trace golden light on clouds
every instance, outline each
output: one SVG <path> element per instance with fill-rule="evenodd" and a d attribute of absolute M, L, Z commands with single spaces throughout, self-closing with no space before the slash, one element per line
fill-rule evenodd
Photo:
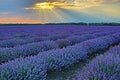
<path fill-rule="evenodd" d="M 55 6 L 55 2 L 43 2 L 41 3 L 36 3 L 33 7 L 27 8 L 24 9 L 53 9 Z"/>
<path fill-rule="evenodd" d="M 0 18 L 0 24 L 42 24 L 44 23 L 36 20 L 33 20 L 29 18 L 25 18 L 17 17 L 13 17 L 11 18 Z"/>
<path fill-rule="evenodd" d="M 79 9 L 84 8 L 89 8 L 95 6 L 99 6 L 102 2 L 101 1 L 91 0 L 82 1 L 80 0 L 72 0 L 74 1 L 68 0 L 62 0 L 64 1 L 59 0 L 61 1 L 57 1 L 49 2 L 50 1 L 46 2 L 39 2 L 34 4 L 34 6 L 25 8 L 23 9 L 29 9 L 27 10 L 32 9 L 37 9 L 35 10 L 42 9 L 47 9 L 60 8 L 66 9 L 79 8 Z"/>
<path fill-rule="evenodd" d="M 36 3 L 35 6 L 36 10 L 37 8 L 40 9 L 51 9 L 55 7 L 55 3 L 53 2 L 45 2 L 41 3 Z"/>

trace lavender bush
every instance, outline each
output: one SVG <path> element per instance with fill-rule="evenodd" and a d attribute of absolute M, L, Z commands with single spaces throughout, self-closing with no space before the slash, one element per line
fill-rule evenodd
<path fill-rule="evenodd" d="M 102 36 L 109 35 L 116 32 L 113 31 L 111 32 L 103 32 L 91 34 L 84 34 L 80 36 L 76 35 L 78 36 L 74 35 L 67 37 L 69 38 L 64 39 L 60 39 L 56 40 L 56 42 L 59 46 L 61 48 L 72 45 L 85 41 L 91 39 L 96 38 Z M 99 35 L 98 36 L 98 34 L 99 34 Z"/>
<path fill-rule="evenodd" d="M 105 53 L 108 54 L 114 54 L 112 55 L 116 54 L 114 55 L 118 54 L 119 57 L 120 55 L 120 44 L 117 46 L 113 47 Z"/>
<path fill-rule="evenodd" d="M 45 52 L 39 53 L 37 56 L 25 58 L 26 59 L 17 59 L 9 62 L 0 66 L 0 78 L 1 80 L 8 79 L 14 80 L 16 79 L 21 80 L 19 79 L 24 80 L 45 80 L 45 76 L 47 71 L 54 70 L 59 70 L 64 67 L 67 67 L 87 57 L 88 54 L 91 53 L 101 50 L 103 50 L 109 46 L 110 45 L 112 46 L 114 44 L 120 42 L 119 36 L 120 38 L 120 33 L 116 33 L 118 34 L 111 34 L 110 36 L 106 36 L 94 39 L 88 40 L 84 42 L 77 44 L 76 45 L 61 49 L 57 49 Z M 117 40 L 112 41 L 112 44 L 107 43 L 107 42 L 105 39 L 106 44 L 103 43 L 104 40 L 102 40 L 106 38 L 109 37 L 109 39 L 113 38 Z M 86 43 L 87 43 L 91 42 L 90 43 L 88 47 L 84 46 L 82 45 Z M 95 47 L 95 51 L 93 48 L 91 51 L 91 47 L 92 49 L 94 45 Z M 99 44 L 97 44 L 98 42 L 96 41 L 99 41 Z M 101 43 L 103 44 L 100 44 Z M 119 70 L 119 67 L 118 68 Z"/>
<path fill-rule="evenodd" d="M 46 51 L 52 49 L 58 48 L 57 45 L 58 44 L 59 47 L 61 48 L 71 45 L 73 45 L 73 41 L 75 41 L 74 44 L 76 43 L 80 43 L 80 42 L 94 38 L 98 37 L 92 34 L 88 34 L 90 35 L 86 34 L 81 36 L 76 37 L 72 36 L 67 38 L 68 39 L 61 39 L 60 41 L 60 39 L 55 42 L 57 43 L 54 42 L 46 41 L 42 42 L 38 43 L 40 42 L 37 43 L 33 43 L 21 46 L 16 47 L 14 48 L 10 48 L 6 50 L 1 50 L 0 53 L 0 60 L 1 58 L 0 63 L 5 62 L 9 60 L 16 59 L 14 58 L 24 57 L 32 55 L 35 55 L 39 53 L 39 52 Z M 85 41 L 85 45 L 91 44 L 89 43 L 91 42 L 86 43 Z M 110 38 L 108 37 L 107 37 L 108 39 Z M 103 40 L 105 40 L 104 38 Z M 107 45 L 106 47 L 108 47 Z M 102 32 L 101 33 L 102 35 Z M 70 39 L 72 40 L 69 40 Z"/>
<path fill-rule="evenodd" d="M 120 57 L 116 54 L 109 54 L 111 53 L 107 54 L 101 55 L 97 57 L 93 60 L 80 71 L 77 75 L 75 79 L 72 80 L 119 80 L 120 78 Z"/>
<path fill-rule="evenodd" d="M 59 48 L 67 47 L 67 46 L 71 45 L 70 41 L 66 39 L 59 39 L 55 41 L 59 46 Z"/>
<path fill-rule="evenodd" d="M 15 60 L 2 65 L 1 67 L 0 65 L 0 80 L 45 80 L 46 78 L 46 65 L 43 60 L 41 57 L 41 59 L 37 57 L 30 57 L 26 59 L 19 59 L 19 60 L 17 59 Z"/>
<path fill-rule="evenodd" d="M 22 39 L 18 38 L 7 40 L 0 41 L 0 47 L 5 47 L 9 48 L 10 47 L 14 47 L 18 45 L 23 45 L 28 43 L 37 42 L 48 40 L 55 40 L 68 37 L 70 35 L 68 34 L 62 34 L 58 35 L 52 34 L 54 35 L 50 35 L 46 37 L 40 36 L 42 37 L 35 37 L 37 36 L 33 37 L 29 37 L 26 39 Z"/>
<path fill-rule="evenodd" d="M 25 41 L 21 39 L 9 39 L 11 40 L 6 40 L 0 41 L 0 47 L 13 47 L 18 44 L 21 44 Z"/>
<path fill-rule="evenodd" d="M 86 40 L 91 39 L 97 37 L 94 35 L 90 35 L 92 34 L 88 35 L 78 36 L 72 36 L 68 38 L 67 38 L 69 42 L 70 40 L 71 45 L 74 45 L 75 43 L 79 43 Z"/>
<path fill-rule="evenodd" d="M 67 38 L 69 35 L 70 34 L 55 34 L 57 35 L 53 34 L 48 36 L 49 40 L 54 40 Z"/>
<path fill-rule="evenodd" d="M 21 46 L 18 46 L 14 48 L 12 48 L 0 49 L 0 63 L 8 61 L 16 58 L 25 57 L 32 55 L 35 55 L 39 53 L 39 52 L 46 51 L 51 49 L 55 49 L 58 48 L 58 45 L 52 41 L 45 41 L 43 42 L 33 43 Z"/>
<path fill-rule="evenodd" d="M 21 39 L 16 39 L 18 38 L 14 39 L 6 40 L 0 41 L 0 47 L 5 47 L 9 48 L 10 47 L 14 47 L 18 45 L 22 45 L 34 42 L 38 42 L 48 40 L 48 38 L 44 37 L 31 37 L 33 38 Z"/>

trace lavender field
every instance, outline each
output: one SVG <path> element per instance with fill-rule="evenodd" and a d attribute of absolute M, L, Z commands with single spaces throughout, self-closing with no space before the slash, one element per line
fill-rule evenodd
<path fill-rule="evenodd" d="M 18 25 L 1 25 L 0 28 L 0 80 L 120 80 L 120 26 L 91 26 L 69 25 Z"/>

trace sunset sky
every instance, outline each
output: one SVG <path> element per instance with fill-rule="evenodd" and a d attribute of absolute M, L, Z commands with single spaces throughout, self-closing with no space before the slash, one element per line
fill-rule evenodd
<path fill-rule="evenodd" d="M 10 24 L 17 23 L 34 23 L 32 24 L 41 23 L 60 23 L 81 22 L 116 22 L 120 23 L 120 0 L 0 0 L 0 24 L 5 24 L 12 23 Z"/>

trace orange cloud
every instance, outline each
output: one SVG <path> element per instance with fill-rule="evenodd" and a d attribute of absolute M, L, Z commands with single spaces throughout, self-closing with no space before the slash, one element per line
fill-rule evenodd
<path fill-rule="evenodd" d="M 43 24 L 44 22 L 36 20 L 33 20 L 29 18 L 25 18 L 17 17 L 14 17 L 10 18 L 0 18 L 0 24 Z"/>

